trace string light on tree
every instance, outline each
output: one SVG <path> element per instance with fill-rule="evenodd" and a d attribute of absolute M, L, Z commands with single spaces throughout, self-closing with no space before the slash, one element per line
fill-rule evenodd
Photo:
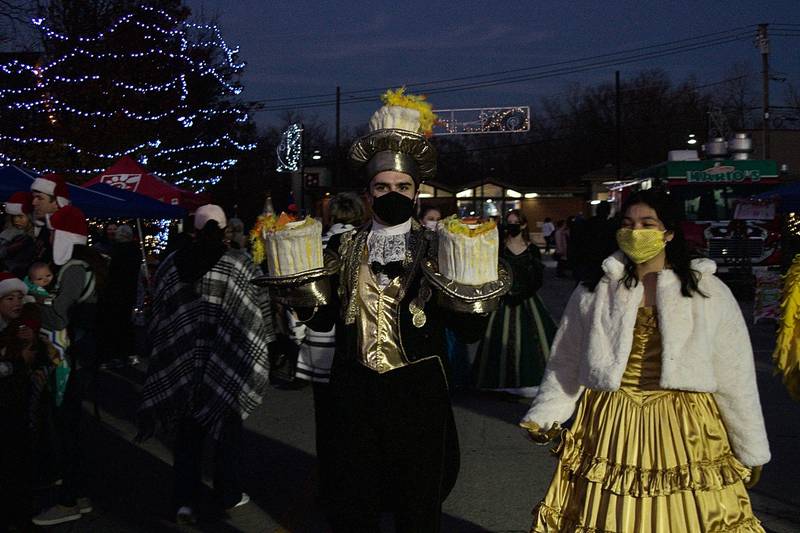
<path fill-rule="evenodd" d="M 788 214 L 787 221 L 787 229 L 789 234 L 795 236 L 800 236 L 800 216 L 797 212 L 792 212 Z"/>
<path fill-rule="evenodd" d="M 0 92 L 0 161 L 25 166 L 39 172 L 55 171 L 84 176 L 97 174 L 108 166 L 110 160 L 126 155 L 147 163 L 151 172 L 168 180 L 176 180 L 202 190 L 217 182 L 239 162 L 235 154 L 255 149 L 257 144 L 238 141 L 239 125 L 250 120 L 244 106 L 233 100 L 242 90 L 236 79 L 246 64 L 236 58 L 240 49 L 227 45 L 218 26 L 180 20 L 168 12 L 151 6 L 135 6 L 100 31 L 91 35 L 72 35 L 52 28 L 44 18 L 32 21 L 42 33 L 46 50 L 52 50 L 51 55 L 37 60 L 36 64 L 17 59 L 0 65 L 0 73 L 14 78 Z M 36 152 L 30 149 L 47 144 L 51 150 Z M 63 168 L 64 160 L 73 162 L 73 168 Z"/>

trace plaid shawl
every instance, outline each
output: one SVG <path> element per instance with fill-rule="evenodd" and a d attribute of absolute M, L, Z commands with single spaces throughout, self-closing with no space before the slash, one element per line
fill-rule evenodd
<path fill-rule="evenodd" d="M 168 428 L 173 428 L 178 420 L 188 416 L 205 428 L 213 438 L 217 437 L 224 419 L 232 415 L 246 417 L 261 401 L 268 379 L 268 343 L 274 339 L 270 302 L 266 291 L 249 283 L 259 273 L 244 253 L 226 252 L 198 282 L 192 284 L 181 281 L 174 262 L 175 254 L 167 258 L 158 270 L 148 330 L 152 345 L 152 353 L 139 413 L 142 424 L 160 423 Z M 141 428 L 140 435 L 146 437 L 154 427 L 150 425 Z"/>

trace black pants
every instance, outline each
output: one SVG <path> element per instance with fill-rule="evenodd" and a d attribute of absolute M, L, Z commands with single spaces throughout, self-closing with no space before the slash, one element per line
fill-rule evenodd
<path fill-rule="evenodd" d="M 544 254 L 548 253 L 550 249 L 555 247 L 555 236 L 552 234 L 544 238 L 545 244 L 545 249 Z"/>
<path fill-rule="evenodd" d="M 356 363 L 350 363 L 334 370 L 331 383 L 332 415 L 336 432 L 330 436 L 322 469 L 325 498 L 332 529 L 336 533 L 364 533 L 380 531 L 380 515 L 384 510 L 394 513 L 398 533 L 434 533 L 440 531 L 441 504 L 454 484 L 458 469 L 458 444 L 449 396 L 441 362 L 437 359 L 428 359 L 381 375 Z"/>
<path fill-rule="evenodd" d="M 319 464 L 327 463 L 328 451 L 327 447 L 332 437 L 338 429 L 332 426 L 333 421 L 332 417 L 332 406 L 331 385 L 328 383 L 312 382 L 315 416 L 315 437 L 317 458 Z"/>
<path fill-rule="evenodd" d="M 31 485 L 32 471 L 31 443 L 29 425 L 27 398 L 28 398 L 27 375 L 19 377 L 15 376 L 9 379 L 0 379 L 0 386 L 6 390 L 0 391 L 0 531 L 5 531 L 7 527 L 13 524 L 21 525 L 29 522 L 32 512 L 32 489 Z"/>
<path fill-rule="evenodd" d="M 56 442 L 59 448 L 58 456 L 63 483 L 59 492 L 59 503 L 68 506 L 75 506 L 76 498 L 87 496 L 86 474 L 81 442 L 83 418 L 83 409 L 82 404 L 91 381 L 91 371 L 87 369 L 72 368 L 62 402 L 54 411 L 54 423 L 56 431 Z"/>
<path fill-rule="evenodd" d="M 198 503 L 202 484 L 202 470 L 203 448 L 206 435 L 205 429 L 191 419 L 185 419 L 178 426 L 174 451 L 174 502 L 176 509 L 182 506 L 192 507 Z M 242 494 L 240 482 L 240 464 L 239 460 L 242 437 L 242 420 L 237 416 L 230 416 L 223 425 L 219 440 L 215 441 L 213 485 L 215 496 L 224 509 L 232 507 L 240 501 Z"/>

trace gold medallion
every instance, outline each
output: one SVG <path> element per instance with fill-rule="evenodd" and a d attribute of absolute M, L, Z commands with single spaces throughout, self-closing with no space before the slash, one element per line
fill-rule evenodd
<path fill-rule="evenodd" d="M 427 318 L 423 310 L 419 310 L 418 312 L 413 314 L 412 319 L 412 323 L 415 327 L 420 328 L 424 326 L 426 322 Z"/>

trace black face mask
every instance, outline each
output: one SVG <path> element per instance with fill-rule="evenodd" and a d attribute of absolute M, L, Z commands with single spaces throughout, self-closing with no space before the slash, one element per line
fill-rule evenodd
<path fill-rule="evenodd" d="M 414 205 L 412 199 L 398 192 L 393 191 L 378 197 L 374 197 L 372 208 L 374 212 L 380 220 L 390 226 L 394 226 L 407 221 L 413 215 Z"/>
<path fill-rule="evenodd" d="M 515 237 L 521 234 L 521 225 L 517 223 L 518 224 L 506 224 L 505 228 L 508 235 L 512 237 Z"/>

